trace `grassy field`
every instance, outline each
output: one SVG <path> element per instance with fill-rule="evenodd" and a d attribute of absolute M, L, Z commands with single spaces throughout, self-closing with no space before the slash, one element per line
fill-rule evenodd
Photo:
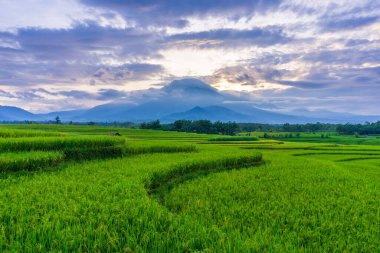
<path fill-rule="evenodd" d="M 329 134 L 329 138 L 321 138 L 319 134 L 302 134 L 297 138 L 255 138 L 259 133 L 246 137 L 223 138 L 219 136 L 92 126 L 17 125 L 0 125 L 0 252 L 380 252 L 380 140 L 375 138 L 359 138 Z M 122 135 L 117 137 L 109 135 L 116 132 Z"/>
<path fill-rule="evenodd" d="M 268 135 L 268 139 L 285 140 L 283 141 L 294 142 L 319 143 L 325 143 L 346 144 L 351 145 L 355 144 L 362 145 L 380 145 L 380 136 L 361 136 L 345 135 L 341 135 L 334 133 L 330 132 L 302 133 L 287 133 L 283 132 L 279 133 L 275 132 L 267 132 L 269 133 L 261 132 L 253 132 L 249 135 L 259 136 L 257 137 L 263 138 L 265 133 Z M 247 135 L 247 133 L 244 134 Z"/>

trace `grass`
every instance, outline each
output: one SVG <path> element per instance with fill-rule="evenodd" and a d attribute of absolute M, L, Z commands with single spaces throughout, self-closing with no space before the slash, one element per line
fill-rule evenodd
<path fill-rule="evenodd" d="M 62 162 L 63 162 L 64 158 L 63 154 L 59 152 L 29 152 L 25 153 L 0 153 L 0 172 L 12 172 L 26 170 L 36 170 L 57 165 Z"/>
<path fill-rule="evenodd" d="M 221 137 L 211 138 L 207 141 L 215 142 L 220 141 L 224 142 L 231 141 L 258 141 L 259 139 L 258 137 L 252 136 L 235 136 L 231 137 Z"/>
<path fill-rule="evenodd" d="M 124 150 L 126 155 L 148 154 L 155 153 L 166 153 L 189 152 L 196 152 L 197 150 L 196 146 L 192 144 L 188 144 L 180 143 L 169 141 L 151 141 L 147 142 L 145 141 L 131 140 L 127 140 L 127 143 Z"/>
<path fill-rule="evenodd" d="M 216 136 L 105 127 L 28 125 L 29 131 L 65 133 L 63 136 L 13 137 L 1 140 L 13 148 L 0 144 L 0 161 L 21 161 L 25 158 L 56 156 L 65 159 L 57 170 L 44 170 L 45 165 L 40 165 L 36 171 L 20 174 L 2 172 L 8 176 L 0 177 L 0 252 L 380 252 L 380 158 L 380 147 L 375 145 L 340 144 L 339 140 L 327 143 L 293 142 L 287 140 L 229 141 L 208 142 Z M 120 132 L 123 137 L 108 137 L 109 132 Z M 25 130 L 26 126 L 16 125 L 15 130 Z M 72 152 L 71 159 L 67 152 Z M 0 126 L 7 129 L 11 126 Z"/>
<path fill-rule="evenodd" d="M 232 251 L 247 252 L 251 251 L 264 252 L 272 251 L 277 252 L 297 251 L 320 252 L 375 252 L 379 250 L 379 208 L 378 204 L 379 196 L 376 180 L 371 180 L 361 177 L 355 177 L 346 171 L 329 163 L 304 160 L 290 161 L 286 155 L 276 154 L 271 160 L 271 164 L 265 164 L 260 168 L 221 173 L 187 182 L 175 189 L 165 196 L 163 203 L 170 211 L 183 215 L 187 215 L 204 224 L 204 227 L 218 227 L 221 232 L 229 235 L 228 239 Z M 270 154 L 264 153 L 265 158 Z"/>
<path fill-rule="evenodd" d="M 10 138 L 0 139 L 0 152 L 11 152 L 28 151 L 41 150 L 45 151 L 58 150 L 74 149 L 85 148 L 90 148 L 107 147 L 124 144 L 124 139 L 117 137 L 99 137 L 95 138 L 91 137 L 35 137 L 31 138 Z"/>
<path fill-rule="evenodd" d="M 92 137 L 88 136 L 84 137 L 73 136 L 57 137 L 54 135 L 50 136 L 49 133 L 40 135 L 41 130 L 34 134 L 30 134 L 34 131 L 28 131 L 29 137 L 22 136 L 17 137 L 0 139 L 0 171 L 4 172 L 17 171 L 23 171 L 34 170 L 46 167 L 52 167 L 64 161 L 73 160 L 77 161 L 82 160 L 98 159 L 122 157 L 125 153 L 125 139 L 114 137 Z"/>
<path fill-rule="evenodd" d="M 28 137 L 33 137 L 46 136 L 44 137 L 51 136 L 63 136 L 63 134 L 56 132 L 37 131 L 23 130 L 10 129 L 4 128 L 0 128 L 0 138 L 9 138 Z"/>
<path fill-rule="evenodd" d="M 204 159 L 190 163 L 186 163 L 180 164 L 166 173 L 157 173 L 152 175 L 149 185 L 146 187 L 149 193 L 151 193 L 162 196 L 165 194 L 177 185 L 189 180 L 212 173 L 228 170 L 244 168 L 252 166 L 257 165 L 262 161 L 262 153 L 253 153 L 253 154 L 242 156 L 231 155 L 218 158 L 218 159 L 208 157 Z"/>

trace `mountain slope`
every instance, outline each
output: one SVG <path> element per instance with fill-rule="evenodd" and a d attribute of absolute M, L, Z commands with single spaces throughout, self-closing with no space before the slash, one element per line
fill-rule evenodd
<path fill-rule="evenodd" d="M 298 110 L 288 114 L 281 113 L 257 108 L 253 101 L 246 101 L 236 94 L 225 91 L 220 91 L 208 84 L 196 79 L 187 78 L 189 79 L 175 80 L 161 88 L 136 91 L 131 92 L 123 99 L 91 108 L 86 110 L 79 110 L 55 112 L 39 115 L 28 112 L 20 108 L 7 106 L 0 106 L 0 120 L 5 121 L 19 121 L 30 120 L 43 121 L 52 120 L 58 115 L 62 121 L 89 122 L 89 121 L 106 122 L 111 122 L 115 121 L 124 122 L 137 122 L 150 121 L 159 119 L 163 122 L 172 122 L 179 119 L 197 120 L 202 119 L 207 119 L 213 121 L 225 121 L 248 122 L 277 124 L 288 123 L 311 123 L 315 122 L 328 123 L 344 123 L 348 122 L 357 123 L 363 123 L 366 121 L 378 121 L 380 117 L 370 116 L 362 116 L 324 111 L 318 111 Z"/>
<path fill-rule="evenodd" d="M 17 107 L 11 106 L 0 106 L 0 120 L 3 121 L 15 121 L 34 120 L 38 120 L 42 118 L 37 115 L 33 114 L 23 109 Z"/>
<path fill-rule="evenodd" d="M 220 106 L 211 106 L 202 108 L 197 106 L 189 110 L 184 112 L 171 114 L 166 116 L 161 119 L 161 121 L 166 122 L 170 122 L 181 119 L 190 120 L 197 120 L 206 119 L 212 121 L 247 121 L 250 117 L 239 113 Z"/>

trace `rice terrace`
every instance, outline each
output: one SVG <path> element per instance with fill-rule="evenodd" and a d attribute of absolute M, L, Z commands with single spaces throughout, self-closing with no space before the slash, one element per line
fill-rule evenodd
<path fill-rule="evenodd" d="M 308 252 L 380 253 L 380 0 L 49 0 L 0 0 L 0 253 L 70 253 L 74 252 L 171 253 L 267 253 Z"/>
<path fill-rule="evenodd" d="M 210 252 L 293 251 L 316 252 L 375 252 L 379 251 L 380 199 L 380 146 L 375 143 L 368 145 L 355 145 L 324 143 L 318 134 L 315 138 L 319 143 L 303 142 L 302 133 L 298 142 L 259 138 L 234 137 L 219 140 L 213 135 L 93 126 L 45 125 L 2 125 L 0 129 L 1 141 L 0 216 L 1 226 L 0 233 L 1 251 L 22 252 L 80 251 L 85 252 L 184 252 L 193 251 Z M 333 136 L 329 139 L 351 138 L 346 136 Z M 118 132 L 122 136 L 108 136 L 112 132 Z M 351 137 L 353 142 L 358 138 Z"/>

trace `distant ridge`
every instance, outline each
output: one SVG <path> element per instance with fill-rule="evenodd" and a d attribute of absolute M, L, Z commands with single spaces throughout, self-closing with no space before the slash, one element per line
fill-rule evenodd
<path fill-rule="evenodd" d="M 151 89 L 131 92 L 127 98 L 98 106 L 88 109 L 65 111 L 52 112 L 45 114 L 34 114 L 20 108 L 11 106 L 0 106 L 0 121 L 22 121 L 26 120 L 41 121 L 55 120 L 56 115 L 60 117 L 62 121 L 87 122 L 91 121 L 98 122 L 139 122 L 150 121 L 159 119 L 163 122 L 168 123 L 180 119 L 194 120 L 205 119 L 213 121 L 223 121 L 248 122 L 277 124 L 288 123 L 313 123 L 317 122 L 326 123 L 363 123 L 367 121 L 373 122 L 379 120 L 380 117 L 370 116 L 362 116 L 344 113 L 339 113 L 327 111 L 318 111 L 298 110 L 287 114 L 261 109 L 249 103 L 241 103 L 241 99 L 226 92 L 220 91 L 199 79 L 187 79 L 175 80 L 159 89 Z"/>
<path fill-rule="evenodd" d="M 184 112 L 171 114 L 161 119 L 164 122 L 170 122 L 174 121 L 178 119 L 192 120 L 196 120 L 207 119 L 213 121 L 235 121 L 240 122 L 249 120 L 249 116 L 248 116 L 220 106 L 211 106 L 202 108 L 197 106 L 189 110 Z"/>
<path fill-rule="evenodd" d="M 36 115 L 29 112 L 21 108 L 12 106 L 0 106 L 0 120 L 5 121 L 16 121 L 33 120 L 37 120 L 41 119 L 39 115 Z"/>

